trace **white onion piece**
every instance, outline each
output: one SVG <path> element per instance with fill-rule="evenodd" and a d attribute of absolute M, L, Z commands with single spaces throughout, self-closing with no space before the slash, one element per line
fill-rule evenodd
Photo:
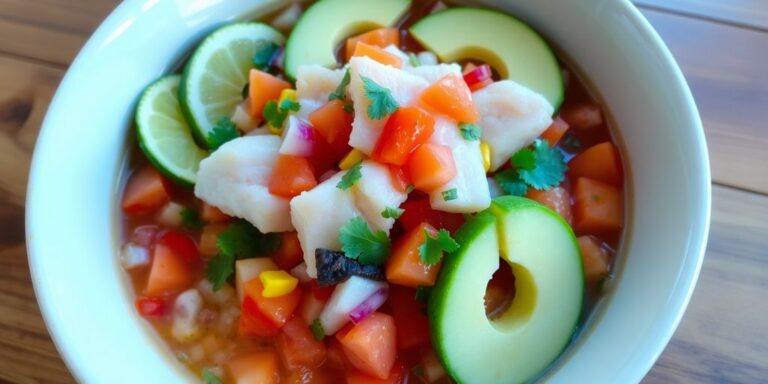
<path fill-rule="evenodd" d="M 303 262 L 291 269 L 289 273 L 293 276 L 297 278 L 301 283 L 309 283 L 312 279 L 307 272 L 307 264 Z"/>
<path fill-rule="evenodd" d="M 354 324 L 358 324 L 383 305 L 388 296 L 388 289 L 384 288 L 377 291 L 366 299 L 350 312 L 349 317 Z"/>
<path fill-rule="evenodd" d="M 132 236 L 132 241 L 139 246 L 148 247 L 151 245 L 158 231 L 158 227 L 154 225 L 142 225 L 134 229 Z"/>
<path fill-rule="evenodd" d="M 237 105 L 230 118 L 230 119 L 235 125 L 238 129 L 245 132 L 249 132 L 257 128 L 258 128 L 258 120 L 253 119 L 249 112 L 250 104 L 250 100 L 247 98 Z"/>
<path fill-rule="evenodd" d="M 421 52 L 420 52 L 416 55 L 421 65 L 437 65 L 439 62 L 437 56 L 433 53 L 429 51 L 423 51 Z"/>
<path fill-rule="evenodd" d="M 172 334 L 175 339 L 181 342 L 186 342 L 193 341 L 199 337 L 201 333 L 201 328 L 197 317 L 203 305 L 203 300 L 197 289 L 192 288 L 181 293 L 174 302 L 173 315 Z"/>
<path fill-rule="evenodd" d="M 178 227 L 182 224 L 182 219 L 181 215 L 185 207 L 175 202 L 168 202 L 159 212 L 156 217 L 156 221 L 164 226 L 169 227 Z"/>
<path fill-rule="evenodd" d="M 324 309 L 321 313 L 319 319 L 327 336 L 334 334 L 346 324 L 350 321 L 349 314 L 363 302 L 368 298 L 378 291 L 387 289 L 387 283 L 368 279 L 357 276 L 351 276 L 348 280 L 337 285 Z"/>
<path fill-rule="evenodd" d="M 309 293 L 304 295 L 300 304 L 299 313 L 301 317 L 307 325 L 310 325 L 318 318 L 324 307 L 325 303 L 324 301 L 317 299 L 313 293 L 309 292 Z"/>
<path fill-rule="evenodd" d="M 287 127 L 285 131 L 282 144 L 279 150 L 279 154 L 307 157 L 311 155 L 314 143 L 316 140 L 314 131 L 311 125 L 292 115 L 287 119 Z"/>
<path fill-rule="evenodd" d="M 129 242 L 122 246 L 120 254 L 120 259 L 124 268 L 128 270 L 149 265 L 150 263 L 150 257 L 148 249 L 144 246 L 143 246 Z"/>

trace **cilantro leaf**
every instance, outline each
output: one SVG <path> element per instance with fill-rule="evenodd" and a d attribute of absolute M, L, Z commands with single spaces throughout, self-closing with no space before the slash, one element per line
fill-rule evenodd
<path fill-rule="evenodd" d="M 406 188 L 405 194 L 409 194 L 415 190 L 415 185 L 411 184 L 409 184 Z"/>
<path fill-rule="evenodd" d="M 385 232 L 381 230 L 373 232 L 363 218 L 359 217 L 355 217 L 341 227 L 339 231 L 339 239 L 342 250 L 347 257 L 356 260 L 362 264 L 371 265 L 383 265 L 389 255 L 390 247 L 390 241 Z"/>
<path fill-rule="evenodd" d="M 213 290 L 216 291 L 222 287 L 227 280 L 234 272 L 235 259 L 234 255 L 230 255 L 221 253 L 211 259 L 206 268 L 206 277 L 213 285 Z"/>
<path fill-rule="evenodd" d="M 255 68 L 262 70 L 268 70 L 271 66 L 272 61 L 280 46 L 271 41 L 265 40 L 260 40 L 256 42 L 256 53 L 252 59 L 252 63 Z"/>
<path fill-rule="evenodd" d="M 351 114 L 354 113 L 354 107 L 352 103 L 345 103 L 343 107 L 344 112 Z"/>
<path fill-rule="evenodd" d="M 460 131 L 463 138 L 468 141 L 475 141 L 480 139 L 482 133 L 480 128 L 478 125 L 471 123 L 460 123 L 459 126 Z"/>
<path fill-rule="evenodd" d="M 558 149 L 550 147 L 546 141 L 537 138 L 533 145 L 533 152 L 535 159 L 535 167 L 531 169 L 520 169 L 518 173 L 521 179 L 530 186 L 538 190 L 544 190 L 552 188 L 560 184 L 564 179 L 564 175 L 567 169 L 563 154 Z"/>
<path fill-rule="evenodd" d="M 528 185 L 519 177 L 517 169 L 509 169 L 496 173 L 494 178 L 506 195 L 523 196 L 528 192 Z"/>
<path fill-rule="evenodd" d="M 319 320 L 318 318 L 311 323 L 310 328 L 311 331 L 314 337 L 317 341 L 323 341 L 326 335 L 322 325 Z"/>
<path fill-rule="evenodd" d="M 263 112 L 264 117 L 268 124 L 275 128 L 282 128 L 285 120 L 287 118 L 290 111 L 297 111 L 301 108 L 300 103 L 289 99 L 286 99 L 281 102 L 279 106 L 275 100 L 269 101 L 265 104 Z"/>
<path fill-rule="evenodd" d="M 346 89 L 350 82 L 351 77 L 349 67 L 345 72 L 341 81 L 334 92 L 329 95 L 329 101 L 338 100 L 344 101 L 346 98 Z"/>
<path fill-rule="evenodd" d="M 184 208 L 180 213 L 181 219 L 181 227 L 187 230 L 194 231 L 200 230 L 205 224 L 205 221 L 201 219 L 200 214 L 196 211 L 192 209 L 188 208 Z"/>
<path fill-rule="evenodd" d="M 426 303 L 428 300 L 431 293 L 433 287 L 429 286 L 419 286 L 416 288 L 415 299 L 418 301 L 422 303 Z"/>
<path fill-rule="evenodd" d="M 265 256 L 279 248 L 280 244 L 280 235 L 276 233 L 264 234 L 257 229 L 245 220 L 238 220 L 233 222 L 223 231 L 217 236 L 217 245 L 223 254 L 230 255 L 237 259 L 252 258 L 252 257 Z"/>
<path fill-rule="evenodd" d="M 511 164 L 518 169 L 522 169 L 531 170 L 536 167 L 536 157 L 533 150 L 529 148 L 523 148 L 513 155 L 511 159 Z"/>
<path fill-rule="evenodd" d="M 280 110 L 283 111 L 292 111 L 296 112 L 300 110 L 301 106 L 299 102 L 290 99 L 286 99 L 281 102 L 279 106 Z"/>
<path fill-rule="evenodd" d="M 442 192 L 442 196 L 444 200 L 445 201 L 449 201 L 454 200 L 458 198 L 458 192 L 456 188 L 453 188 Z"/>
<path fill-rule="evenodd" d="M 352 187 L 362 176 L 361 172 L 362 164 L 363 163 L 359 162 L 351 167 L 342 177 L 341 182 L 337 183 L 336 187 L 342 190 L 346 190 Z"/>
<path fill-rule="evenodd" d="M 396 208 L 390 207 L 385 207 L 384 211 L 382 211 L 381 216 L 384 218 L 388 218 L 397 219 L 401 216 L 404 211 L 403 209 L 395 207 Z"/>
<path fill-rule="evenodd" d="M 224 144 L 239 137 L 239 133 L 234 123 L 227 117 L 221 117 L 209 135 L 209 144 L 213 150 L 217 149 Z"/>
<path fill-rule="evenodd" d="M 214 373 L 210 370 L 206 368 L 202 370 L 202 375 L 203 383 L 206 384 L 223 384 L 222 380 Z"/>
<path fill-rule="evenodd" d="M 455 251 L 459 248 L 459 244 L 451 237 L 449 232 L 444 229 L 440 229 L 434 238 L 428 231 L 425 230 L 425 243 L 419 247 L 419 254 L 423 265 L 430 266 L 439 263 L 443 255 L 443 251 L 450 253 Z"/>
<path fill-rule="evenodd" d="M 398 107 L 398 103 L 393 97 L 390 90 L 381 86 L 368 77 L 361 76 L 364 86 L 365 95 L 371 102 L 367 109 L 368 118 L 375 120 L 380 120 L 385 118 L 394 112 Z"/>
<path fill-rule="evenodd" d="M 416 67 L 420 66 L 422 65 L 418 56 L 411 52 L 410 54 L 409 52 L 409 62 L 411 66 Z"/>

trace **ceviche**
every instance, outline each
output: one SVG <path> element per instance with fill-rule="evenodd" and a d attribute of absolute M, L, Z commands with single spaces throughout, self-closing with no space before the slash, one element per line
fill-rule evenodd
<path fill-rule="evenodd" d="M 237 22 L 219 27 L 199 43 L 181 69 L 150 84 L 140 97 L 135 116 L 136 149 L 131 153 L 121 197 L 123 241 L 119 256 L 134 288 L 136 309 L 167 343 L 167 348 L 205 383 L 519 383 L 537 379 L 560 356 L 590 312 L 610 274 L 624 224 L 624 180 L 620 154 L 611 137 L 603 108 L 538 33 L 513 16 L 488 9 L 447 6 L 437 1 L 379 0 L 372 2 L 321 0 L 290 5 L 259 21 Z"/>

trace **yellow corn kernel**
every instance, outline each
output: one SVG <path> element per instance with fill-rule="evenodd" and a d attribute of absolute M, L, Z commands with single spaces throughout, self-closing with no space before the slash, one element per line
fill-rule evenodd
<path fill-rule="evenodd" d="M 483 142 L 482 142 L 480 147 L 482 156 L 483 164 L 486 173 L 490 170 L 491 160 L 491 151 L 490 147 L 487 143 Z"/>
<path fill-rule="evenodd" d="M 283 127 L 273 127 L 271 124 L 267 123 L 266 125 L 268 130 L 271 134 L 278 135 L 278 136 L 282 135 L 283 129 Z"/>
<path fill-rule="evenodd" d="M 350 168 L 361 161 L 363 161 L 366 157 L 366 155 L 360 151 L 356 149 L 352 149 L 339 163 L 339 168 L 342 170 L 346 170 Z"/>
<path fill-rule="evenodd" d="M 279 106 L 286 100 L 290 100 L 296 102 L 297 98 L 296 90 L 292 89 L 284 89 L 281 93 L 279 98 L 278 99 L 278 106 Z"/>
<path fill-rule="evenodd" d="M 264 271 L 260 273 L 259 277 L 264 287 L 262 294 L 265 298 L 270 298 L 279 297 L 291 293 L 297 286 L 299 280 L 281 269 L 280 271 Z"/>

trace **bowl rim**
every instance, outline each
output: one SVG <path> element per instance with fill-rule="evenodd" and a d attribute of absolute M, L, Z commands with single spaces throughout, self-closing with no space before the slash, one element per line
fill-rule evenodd
<path fill-rule="evenodd" d="M 30 193 L 37 188 L 43 154 L 38 149 L 48 141 L 49 133 L 53 128 L 53 117 L 48 113 L 63 98 L 61 90 L 71 87 L 73 73 L 82 71 L 86 65 L 85 60 L 93 54 L 99 46 L 108 42 L 114 31 L 121 27 L 120 23 L 126 16 L 140 13 L 146 4 L 156 2 L 156 0 L 128 0 L 119 4 L 99 26 L 76 56 L 59 85 L 55 94 L 50 103 L 37 138 L 30 168 L 29 179 L 27 187 L 25 231 L 28 260 L 35 293 L 44 321 L 57 350 L 71 373 L 79 381 L 84 381 L 91 371 L 82 357 L 74 356 L 71 345 L 66 342 L 64 335 L 68 333 L 56 315 L 47 286 L 41 282 L 40 263 L 44 263 L 45 257 L 38 252 L 37 242 L 41 241 L 40 237 L 31 235 L 31 229 L 40 225 L 43 218 L 36 215 L 37 193 Z M 676 287 L 675 299 L 678 303 L 676 312 L 663 321 L 664 334 L 658 338 L 664 342 L 656 342 L 654 352 L 647 357 L 646 365 L 635 370 L 638 381 L 648 372 L 666 347 L 678 326 L 689 303 L 700 273 L 706 249 L 710 229 L 711 213 L 711 183 L 710 162 L 702 122 L 691 91 L 679 66 L 664 42 L 642 13 L 628 0 L 618 1 L 626 15 L 631 15 L 632 21 L 652 42 L 653 47 L 661 54 L 665 65 L 675 81 L 675 86 L 680 92 L 689 108 L 687 117 L 692 123 L 691 128 L 696 139 L 691 145 L 700 166 L 700 181 L 702 222 L 694 235 L 698 239 L 688 251 L 689 257 L 685 263 L 687 268 L 692 268 L 687 284 Z"/>

